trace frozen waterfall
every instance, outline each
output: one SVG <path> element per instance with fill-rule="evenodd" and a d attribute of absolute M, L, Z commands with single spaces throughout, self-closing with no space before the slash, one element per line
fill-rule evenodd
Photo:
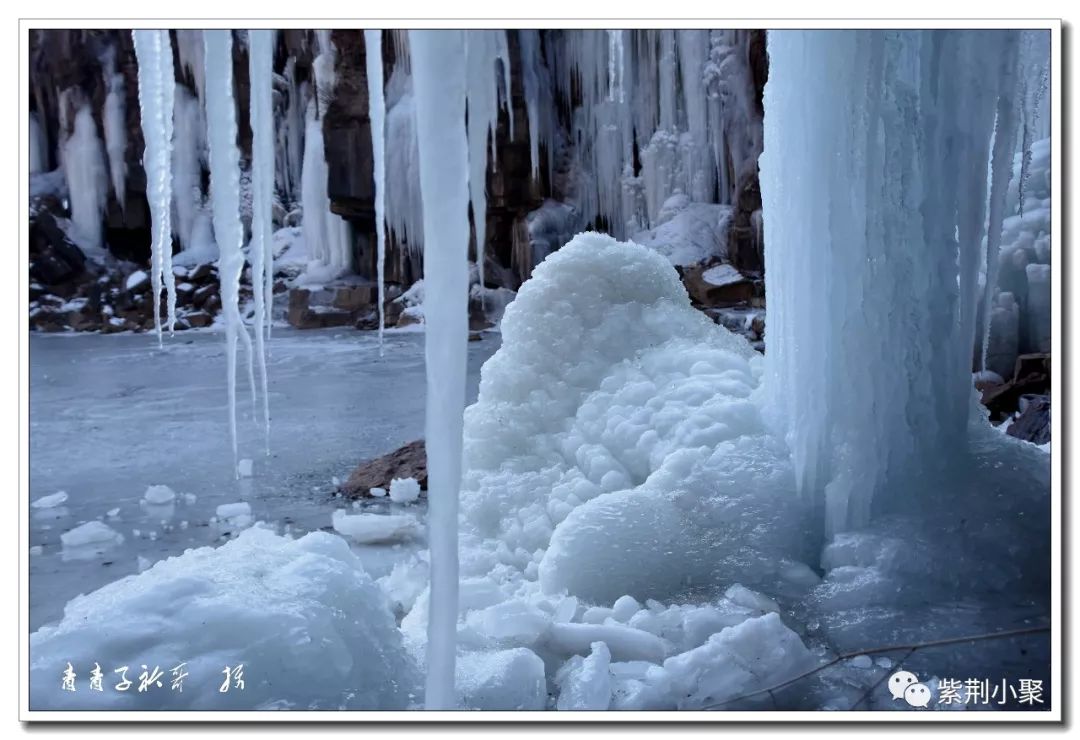
<path fill-rule="evenodd" d="M 874 508 L 914 495 L 921 474 L 930 474 L 964 452 L 973 397 L 971 376 L 983 239 L 989 202 L 991 260 L 995 260 L 1004 194 L 1017 118 L 1018 81 L 1013 70 L 1020 31 L 779 31 L 768 33 L 770 72 L 765 94 L 765 150 L 760 162 L 765 221 L 770 344 L 766 359 L 766 385 L 771 418 L 790 443 L 799 491 L 823 510 L 827 533 L 866 525 Z M 996 117 L 1000 145 L 993 149 L 991 187 L 986 180 Z"/>

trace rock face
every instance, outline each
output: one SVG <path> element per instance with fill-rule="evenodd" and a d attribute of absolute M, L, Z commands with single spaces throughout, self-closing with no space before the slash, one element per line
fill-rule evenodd
<path fill-rule="evenodd" d="M 1018 416 L 1009 426 L 1006 433 L 1014 437 L 1040 445 L 1048 443 L 1051 438 L 1051 401 L 1049 395 L 1025 395 L 1020 397 L 1020 412 Z"/>
<path fill-rule="evenodd" d="M 388 454 L 365 463 L 356 468 L 345 483 L 341 487 L 341 491 L 347 496 L 357 498 L 369 496 L 370 488 L 381 488 L 389 490 L 391 481 L 396 478 L 413 478 L 418 481 L 422 489 L 426 491 L 428 478 L 424 440 L 416 440 Z"/>
<path fill-rule="evenodd" d="M 116 72 L 122 76 L 124 96 L 125 160 L 127 174 L 125 191 L 120 198 L 110 187 L 104 217 L 105 239 L 114 255 L 123 259 L 140 261 L 150 256 L 149 210 L 145 194 L 146 184 L 141 157 L 144 147 L 141 128 L 138 99 L 137 65 L 130 31 L 101 29 L 76 30 L 62 29 L 34 29 L 30 38 L 30 69 L 31 111 L 36 112 L 43 126 L 46 140 L 45 167 L 51 170 L 59 165 L 59 143 L 67 139 L 74 116 L 73 104 L 85 102 L 91 110 L 99 136 L 104 130 L 102 114 L 108 90 L 104 72 L 104 59 L 112 53 Z"/>
<path fill-rule="evenodd" d="M 1022 355 L 1017 358 L 1014 371 L 1010 378 L 1001 384 L 989 386 L 983 390 L 981 399 L 983 404 L 990 410 L 992 420 L 1001 420 L 1022 409 L 1021 398 L 1031 395 L 1038 396 L 1048 395 L 1051 387 L 1051 366 L 1049 353 L 1033 353 Z"/>

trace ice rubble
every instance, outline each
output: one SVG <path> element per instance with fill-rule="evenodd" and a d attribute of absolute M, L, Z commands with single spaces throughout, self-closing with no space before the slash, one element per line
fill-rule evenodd
<path fill-rule="evenodd" d="M 31 706 L 70 709 L 142 709 L 149 695 L 136 692 L 141 665 L 159 666 L 170 682 L 172 667 L 185 662 L 185 691 L 154 690 L 152 696 L 164 709 L 249 709 L 263 707 L 310 709 L 407 709 L 419 694 L 419 674 L 404 649 L 386 599 L 342 538 L 318 532 L 293 541 L 254 527 L 219 548 L 199 548 L 159 562 L 147 570 L 70 601 L 60 622 L 33 633 L 30 638 Z M 245 690 L 218 693 L 225 666 L 244 665 Z M 69 660 L 77 673 L 78 692 L 59 691 L 58 675 Z M 101 694 L 84 689 L 95 662 L 100 662 L 107 687 Z M 135 684 L 127 693 L 110 689 L 121 678 L 111 670 L 126 665 Z"/>

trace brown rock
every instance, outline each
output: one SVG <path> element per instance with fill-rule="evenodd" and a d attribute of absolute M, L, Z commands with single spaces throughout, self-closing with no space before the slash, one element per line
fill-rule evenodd
<path fill-rule="evenodd" d="M 403 327 L 421 323 L 421 319 L 413 313 L 402 312 L 399 316 L 396 322 L 396 327 Z"/>
<path fill-rule="evenodd" d="M 184 315 L 184 319 L 190 327 L 201 328 L 210 326 L 213 322 L 213 316 L 205 311 L 197 311 Z"/>
<path fill-rule="evenodd" d="M 395 478 L 406 478 L 411 477 L 417 480 L 423 490 L 427 489 L 428 478 L 424 440 L 416 440 L 386 455 L 374 459 L 362 464 L 354 470 L 348 479 L 341 487 L 341 492 L 350 497 L 356 498 L 369 496 L 369 489 L 376 487 L 389 489 L 390 482 Z"/>
<path fill-rule="evenodd" d="M 211 297 L 219 294 L 219 288 L 217 284 L 207 284 L 197 289 L 192 293 L 191 300 L 192 304 L 197 307 L 203 307 Z"/>
<path fill-rule="evenodd" d="M 188 279 L 192 282 L 198 283 L 206 280 L 212 276 L 215 272 L 215 270 L 210 264 L 199 264 L 189 274 Z"/>
<path fill-rule="evenodd" d="M 715 285 L 705 280 L 703 276 L 708 267 L 696 265 L 684 268 L 682 275 L 683 282 L 691 298 L 695 303 L 705 307 L 724 307 L 750 303 L 755 295 L 755 287 L 753 281 L 748 278 L 722 285 Z"/>
<path fill-rule="evenodd" d="M 990 410 L 992 419 L 1000 420 L 1019 410 L 1021 397 L 1026 395 L 1047 396 L 1051 390 L 1050 355 L 1043 353 L 1020 355 L 1017 361 L 1014 377 L 1006 383 L 983 390 L 981 398 L 983 405 Z"/>
<path fill-rule="evenodd" d="M 1051 438 L 1051 400 L 1049 396 L 1039 395 L 1024 395 L 1021 400 L 1022 410 L 1019 415 L 1009 426 L 1006 431 L 1008 435 L 1040 445 L 1049 442 Z"/>
<path fill-rule="evenodd" d="M 332 303 L 333 307 L 342 310 L 352 312 L 364 310 L 378 301 L 377 288 L 373 286 L 348 286 L 337 289 Z"/>

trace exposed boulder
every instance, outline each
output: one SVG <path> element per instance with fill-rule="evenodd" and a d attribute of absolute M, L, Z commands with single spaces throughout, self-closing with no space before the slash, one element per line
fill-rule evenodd
<path fill-rule="evenodd" d="M 369 496 L 370 488 L 381 488 L 389 490 L 391 481 L 396 478 L 412 478 L 419 482 L 421 489 L 426 490 L 428 479 L 425 444 L 423 440 L 415 440 L 386 455 L 374 459 L 362 464 L 354 470 L 348 479 L 340 488 L 341 492 L 350 497 L 356 498 Z"/>

